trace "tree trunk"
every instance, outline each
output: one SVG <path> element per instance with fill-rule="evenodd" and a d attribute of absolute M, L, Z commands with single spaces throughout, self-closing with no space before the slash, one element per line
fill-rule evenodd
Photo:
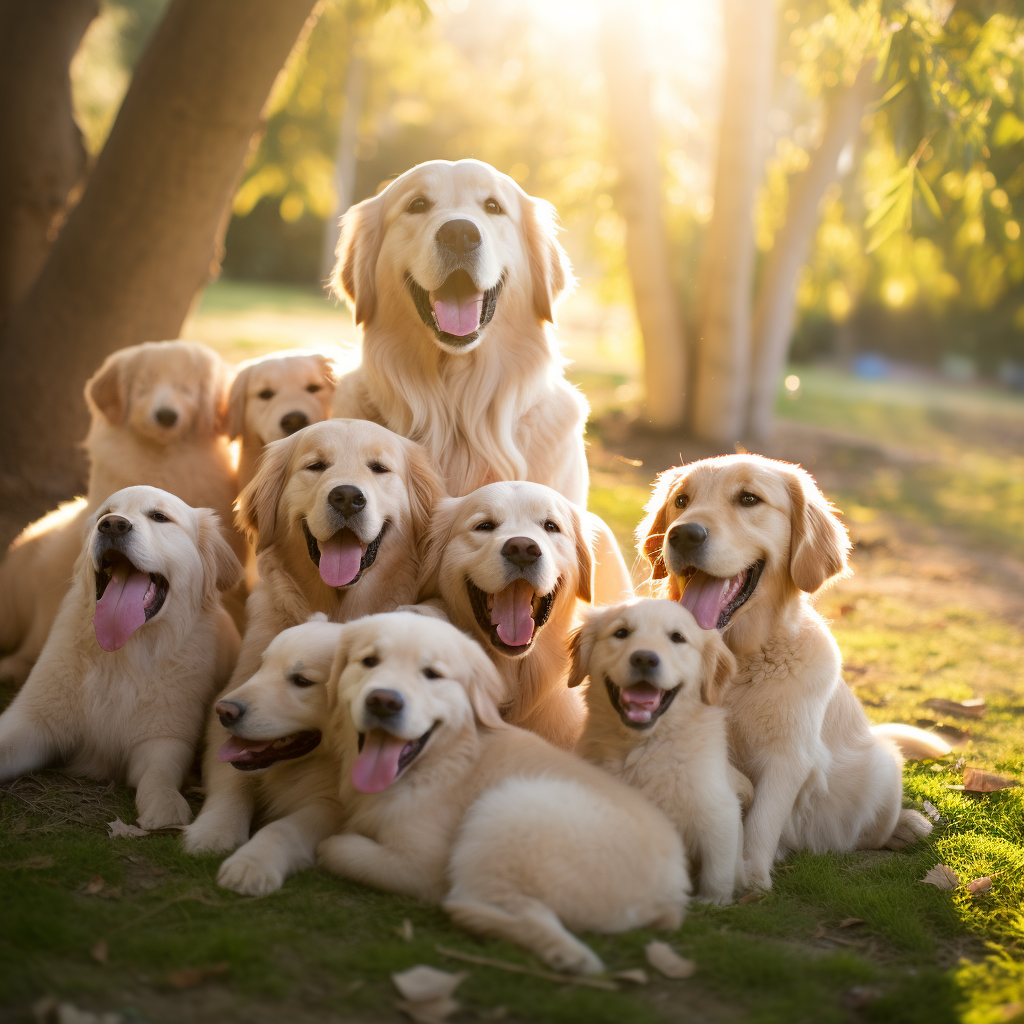
<path fill-rule="evenodd" d="M 650 97 L 651 85 L 637 12 L 631 5 L 620 3 L 606 7 L 602 29 L 603 64 L 608 93 L 610 137 L 619 175 L 616 199 L 626 225 L 626 257 L 643 344 L 647 423 L 657 430 L 679 429 L 684 423 L 686 375 L 686 357 L 684 331 L 669 266 L 667 245 L 661 214 L 661 177 L 657 159 L 656 132 Z"/>
<path fill-rule="evenodd" d="M 313 0 L 173 0 L 138 64 L 126 98 L 84 193 L 55 242 L 43 270 L 0 336 L 0 368 L 8 395 L 17 397 L 0 405 L 0 434 L 6 441 L 0 493 L 26 496 L 40 511 L 81 487 L 84 466 L 77 445 L 89 422 L 81 392 L 86 379 L 108 354 L 130 344 L 176 337 L 194 296 L 207 280 L 216 255 L 219 229 L 267 96 L 313 5 Z"/>
<path fill-rule="evenodd" d="M 0 229 L 0 324 L 6 320 L 38 275 L 63 216 L 69 193 L 84 175 L 87 156 L 73 112 L 69 66 L 85 32 L 99 10 L 99 0 L 1 0 L 0 5 Z"/>
<path fill-rule="evenodd" d="M 340 231 L 340 218 L 353 203 L 357 164 L 356 147 L 359 124 L 363 109 L 368 64 L 364 41 L 359 30 L 353 27 L 354 37 L 346 76 L 345 93 L 345 104 L 340 124 L 338 141 L 335 154 L 334 183 L 336 196 L 334 208 L 325 225 L 321 262 L 321 279 L 327 282 L 333 274 Z"/>
<path fill-rule="evenodd" d="M 725 444 L 736 442 L 744 425 L 750 374 L 750 310 L 755 259 L 754 202 L 764 169 L 764 125 L 772 91 L 775 52 L 776 4 L 770 0 L 724 0 L 723 13 L 726 47 L 726 62 L 714 198 L 714 211 L 705 241 L 700 274 L 701 326 L 691 420 L 692 431 L 699 437 Z"/>
<path fill-rule="evenodd" d="M 834 92 L 829 99 L 823 136 L 808 165 L 791 183 L 785 222 L 777 234 L 760 282 L 753 317 L 753 366 L 750 414 L 748 429 L 751 437 L 764 439 L 771 431 L 778 385 L 784 369 L 795 317 L 795 296 L 799 272 L 805 261 L 819 218 L 819 206 L 829 184 L 836 179 L 838 161 L 845 144 L 858 133 L 865 108 L 875 90 L 873 61 L 862 67 L 853 83 Z"/>

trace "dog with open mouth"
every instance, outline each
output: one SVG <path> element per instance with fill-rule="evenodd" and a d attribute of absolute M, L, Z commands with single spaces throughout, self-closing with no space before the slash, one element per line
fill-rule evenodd
<path fill-rule="evenodd" d="M 400 176 L 374 197 L 351 208 L 344 216 L 333 288 L 347 300 L 362 331 L 362 364 L 340 379 L 334 395 L 334 415 L 371 419 L 423 444 L 440 468 L 448 493 L 460 497 L 494 480 L 531 480 L 551 487 L 582 508 L 586 505 L 589 479 L 582 436 L 588 409 L 582 395 L 565 380 L 553 326 L 558 301 L 572 280 L 568 259 L 556 237 L 556 213 L 549 203 L 529 196 L 508 176 L 477 160 L 425 162 Z M 599 518 L 592 517 L 598 558 L 595 586 L 597 600 L 607 604 L 633 595 L 630 577 L 613 534 Z"/>
<path fill-rule="evenodd" d="M 337 768 L 322 735 L 327 709 L 326 686 L 342 627 L 318 613 L 308 622 L 282 631 L 265 650 L 258 670 L 247 682 L 221 696 L 213 710 L 228 736 L 215 753 L 217 760 L 234 768 L 246 783 L 242 799 L 220 809 L 203 807 L 196 823 L 209 813 L 237 817 L 236 831 L 247 830 L 255 819 L 261 826 L 250 839 L 223 862 L 217 874 L 218 884 L 245 895 L 262 896 L 279 889 L 287 878 L 314 863 L 317 843 L 338 831 L 342 818 L 338 801 Z"/>
<path fill-rule="evenodd" d="M 276 635 L 320 612 L 336 623 L 415 602 L 419 562 L 418 544 L 427 527 L 430 511 L 443 495 L 439 478 L 423 448 L 380 426 L 366 421 L 333 419 L 309 426 L 268 445 L 255 477 L 239 497 L 237 519 L 255 544 L 259 579 L 247 603 L 247 625 L 238 662 L 228 689 L 239 687 L 256 673 L 265 652 Z M 245 788 L 242 774 L 215 756 L 229 736 L 215 713 L 210 717 L 203 771 L 209 806 L 185 837 L 185 849 L 227 852 L 248 841 L 248 825 L 220 808 L 237 806 Z"/>
<path fill-rule="evenodd" d="M 0 718 L 0 782 L 54 764 L 95 779 L 121 781 L 135 787 L 139 826 L 150 829 L 187 824 L 192 815 L 180 789 L 192 761 L 209 701 L 229 676 L 239 650 L 238 633 L 219 596 L 239 581 L 243 569 L 223 536 L 215 511 L 193 508 L 167 492 L 149 486 L 133 486 L 112 494 L 92 517 L 71 584 L 43 650 L 26 683 Z"/>
<path fill-rule="evenodd" d="M 810 604 L 809 597 L 848 572 L 848 532 L 810 475 L 803 468 L 754 455 L 733 455 L 700 461 L 661 473 L 637 534 L 638 546 L 650 564 L 657 590 L 689 609 L 702 629 L 717 628 L 738 661 L 737 676 L 724 692 L 733 761 L 754 785 L 754 799 L 745 823 L 744 845 L 749 882 L 769 889 L 772 864 L 792 851 L 837 852 L 908 845 L 932 830 L 929 822 L 916 811 L 902 808 L 902 750 L 908 756 L 936 756 L 949 746 L 922 731 L 890 739 L 883 726 L 871 729 L 863 709 L 841 677 L 841 653 L 825 622 Z"/>
<path fill-rule="evenodd" d="M 484 486 L 462 498 L 446 499 L 435 509 L 423 547 L 419 600 L 438 604 L 452 623 L 475 637 L 493 660 L 505 685 L 503 713 L 508 722 L 536 732 L 557 745 L 571 750 L 582 729 L 585 712 L 582 700 L 565 687 L 566 647 L 578 600 L 591 601 L 592 554 L 581 511 L 549 487 L 525 482 L 501 482 Z"/>
<path fill-rule="evenodd" d="M 701 629 L 691 613 L 676 602 L 660 599 L 638 599 L 624 604 L 590 610 L 573 636 L 570 688 L 590 677 L 585 692 L 588 713 L 586 727 L 575 752 L 637 788 L 677 826 L 689 859 L 689 876 L 696 881 L 697 899 L 718 904 L 731 903 L 735 889 L 744 887 L 742 802 L 753 797 L 750 782 L 729 764 L 726 713 L 718 701 L 737 664 L 716 630 Z"/>
<path fill-rule="evenodd" d="M 496 708 L 503 686 L 494 666 L 477 643 L 450 624 L 407 612 L 371 616 L 345 625 L 328 688 L 332 707 L 330 733 L 341 754 L 340 796 L 347 815 L 344 832 L 320 843 L 317 862 L 343 878 L 440 904 L 457 923 L 476 933 L 505 938 L 524 946 L 556 970 L 597 974 L 603 969 L 598 956 L 573 931 L 621 932 L 634 927 L 677 928 L 685 909 L 689 887 L 681 841 L 668 820 L 637 791 L 581 759 L 503 721 Z"/>

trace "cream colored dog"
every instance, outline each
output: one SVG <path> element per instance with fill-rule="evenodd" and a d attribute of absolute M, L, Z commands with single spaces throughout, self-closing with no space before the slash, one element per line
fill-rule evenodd
<path fill-rule="evenodd" d="M 239 646 L 237 631 L 218 596 L 240 579 L 242 568 L 224 538 L 213 510 L 192 508 L 168 492 L 140 485 L 114 493 L 91 518 L 89 533 L 74 571 L 74 578 L 42 653 L 27 682 L 0 719 L 0 780 L 7 780 L 55 763 L 92 778 L 122 780 L 135 787 L 139 825 L 150 829 L 189 822 L 192 814 L 179 790 L 191 763 L 209 702 L 230 674 Z"/>
<path fill-rule="evenodd" d="M 230 689 L 240 686 L 255 674 L 270 643 L 283 630 L 306 621 L 318 611 L 337 623 L 415 601 L 419 540 L 426 528 L 430 510 L 442 497 L 441 484 L 422 448 L 376 424 L 358 420 L 327 420 L 268 445 L 256 476 L 239 498 L 238 522 L 249 530 L 256 547 L 259 580 L 247 604 L 248 623 Z M 231 851 L 248 840 L 252 798 L 245 776 L 215 757 L 230 735 L 215 715 L 210 718 L 203 772 L 207 796 L 202 812 L 183 838 L 187 850 Z"/>
<path fill-rule="evenodd" d="M 440 599 L 445 614 L 454 624 L 477 639 L 497 667 L 504 684 L 503 715 L 510 724 L 522 726 L 569 750 L 573 747 L 582 729 L 586 710 L 580 697 L 566 688 L 566 647 L 578 600 L 591 601 L 592 555 L 579 510 L 551 488 L 525 481 L 489 484 L 462 498 L 444 500 L 434 512 L 424 546 L 419 600 Z"/>
<path fill-rule="evenodd" d="M 342 753 L 341 799 L 349 814 L 345 833 L 322 842 L 318 861 L 330 870 L 354 881 L 442 904 L 456 922 L 478 933 L 506 938 L 527 947 L 556 970 L 601 972 L 601 960 L 570 931 L 620 932 L 634 927 L 678 927 L 686 904 L 688 884 L 680 839 L 666 819 L 637 792 L 586 762 L 502 721 L 495 706 L 502 682 L 479 646 L 451 625 L 420 615 L 397 613 L 370 617 L 345 626 L 328 693 L 336 702 L 330 730 Z"/>
<path fill-rule="evenodd" d="M 337 782 L 338 769 L 326 744 L 321 742 L 327 708 L 326 685 L 342 628 L 318 613 L 310 622 L 284 630 L 270 643 L 254 676 L 219 699 L 214 710 L 230 736 L 216 753 L 218 761 L 246 774 L 253 784 L 244 790 L 248 812 L 265 823 L 250 840 L 223 862 L 216 878 L 220 885 L 243 894 L 260 896 L 278 890 L 287 878 L 314 863 L 317 843 L 338 831 L 342 821 Z"/>
<path fill-rule="evenodd" d="M 72 579 L 72 571 L 93 514 L 112 493 L 128 486 L 146 484 L 169 491 L 193 507 L 209 507 L 217 511 L 235 553 L 244 558 L 244 540 L 232 527 L 237 481 L 224 431 L 228 369 L 216 353 L 197 343 L 175 341 L 139 345 L 119 351 L 108 358 L 86 385 L 85 396 L 93 420 L 84 445 L 91 465 L 87 498 L 68 504 L 26 528 L 14 542 L 0 569 L 0 651 L 9 652 L 0 662 L 0 677 L 23 682 L 37 659 Z"/>
<path fill-rule="evenodd" d="M 811 606 L 807 597 L 846 572 L 850 543 L 845 529 L 809 474 L 797 467 L 748 454 L 706 460 L 661 474 L 638 535 L 639 542 L 666 594 L 690 609 L 702 629 L 718 628 L 738 662 L 738 674 L 725 693 L 732 758 L 754 784 L 754 801 L 745 822 L 745 855 L 750 883 L 769 888 L 772 862 L 794 850 L 837 851 L 904 845 L 931 831 L 930 822 L 913 810 L 902 810 L 902 759 L 893 742 L 873 734 L 863 710 L 841 677 L 841 654 L 824 621 Z"/>
<path fill-rule="evenodd" d="M 495 480 L 529 480 L 550 486 L 581 507 L 586 505 L 588 474 L 582 439 L 587 410 L 585 400 L 564 378 L 557 343 L 550 328 L 557 303 L 572 278 L 566 254 L 556 239 L 556 211 L 545 201 L 530 197 L 509 177 L 476 160 L 427 162 L 407 171 L 376 196 L 353 207 L 344 217 L 333 286 L 347 299 L 363 332 L 362 366 L 340 379 L 334 398 L 334 415 L 371 419 L 423 444 L 440 468 L 449 493 L 459 497 Z M 633 595 L 629 576 L 611 531 L 596 517 L 597 597 L 603 604 Z"/>
<path fill-rule="evenodd" d="M 239 364 L 229 393 L 227 431 L 229 438 L 241 438 L 238 475 L 239 487 L 243 488 L 251 481 L 265 444 L 285 437 L 310 424 L 329 418 L 336 377 L 333 360 L 324 353 L 300 350 L 293 350 L 271 354 Z"/>
<path fill-rule="evenodd" d="M 690 877 L 699 879 L 697 898 L 721 905 L 732 901 L 734 888 L 745 885 L 741 794 L 752 796 L 751 783 L 729 764 L 726 713 L 718 704 L 724 688 L 736 669 L 736 661 L 715 630 L 701 630 L 690 613 L 672 600 L 640 599 L 616 606 L 592 610 L 573 637 L 570 688 L 590 677 L 585 693 L 589 717 L 577 753 L 641 790 L 677 826 L 690 859 Z"/>

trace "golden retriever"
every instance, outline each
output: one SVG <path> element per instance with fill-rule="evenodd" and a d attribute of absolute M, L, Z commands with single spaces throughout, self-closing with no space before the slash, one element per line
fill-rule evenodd
<path fill-rule="evenodd" d="M 112 494 L 90 519 L 90 528 L 74 571 L 74 578 L 40 658 L 21 691 L 0 719 L 0 779 L 7 780 L 55 763 L 96 779 L 124 781 L 135 788 L 139 825 L 150 829 L 189 822 L 191 810 L 179 790 L 192 761 L 210 699 L 229 677 L 240 643 L 232 620 L 220 604 L 219 593 L 237 584 L 243 570 L 220 530 L 215 511 L 194 508 L 165 491 L 138 485 Z"/>
<path fill-rule="evenodd" d="M 344 217 L 332 287 L 348 301 L 363 332 L 362 364 L 340 380 L 334 396 L 334 415 L 371 419 L 423 444 L 439 466 L 449 493 L 458 497 L 498 480 L 531 480 L 554 488 L 579 506 L 586 507 L 588 474 L 582 438 L 588 408 L 581 394 L 566 381 L 551 325 L 559 298 L 572 281 L 568 258 L 556 238 L 556 211 L 546 202 L 529 196 L 508 176 L 477 160 L 425 162 L 400 176 L 378 195 L 351 208 Z M 609 528 L 596 517 L 597 596 L 603 603 L 633 595 L 629 575 Z"/>
<path fill-rule="evenodd" d="M 238 520 L 255 542 L 259 580 L 247 603 L 247 625 L 230 690 L 252 678 L 269 644 L 282 630 L 303 623 L 318 611 L 337 623 L 414 602 L 419 561 L 416 549 L 432 508 L 442 497 L 441 483 L 422 447 L 368 421 L 334 419 L 310 426 L 268 445 L 255 477 L 239 498 Z M 230 736 L 214 714 L 209 723 L 203 773 L 208 797 L 202 811 L 184 837 L 186 849 L 228 852 L 248 840 L 252 794 L 245 775 L 216 760 L 216 753 Z"/>
<path fill-rule="evenodd" d="M 346 624 L 328 687 L 334 705 L 329 729 L 342 757 L 341 801 L 348 815 L 344 834 L 325 840 L 319 848 L 318 863 L 344 877 L 389 891 L 437 902 L 460 924 L 477 933 L 507 938 L 528 948 L 556 970 L 601 972 L 601 960 L 572 931 L 620 932 L 634 927 L 677 927 L 684 912 L 689 886 L 680 839 L 668 820 L 640 794 L 594 766 L 502 721 L 494 704 L 503 687 L 496 671 L 479 646 L 452 625 L 401 611 Z"/>
<path fill-rule="evenodd" d="M 902 758 L 892 742 L 872 733 L 862 707 L 842 679 L 839 647 L 807 597 L 848 571 L 849 538 L 834 510 L 803 468 L 752 455 L 735 455 L 705 460 L 661 473 L 637 540 L 665 594 L 690 609 L 701 628 L 718 628 L 738 662 L 738 673 L 725 692 L 732 758 L 754 784 L 754 800 L 745 822 L 744 848 L 749 883 L 768 889 L 772 862 L 795 850 L 848 852 L 857 849 L 905 845 L 932 828 L 918 812 L 902 809 Z"/>
<path fill-rule="evenodd" d="M 243 489 L 251 480 L 264 447 L 269 442 L 283 438 L 310 424 L 329 418 L 336 377 L 334 363 L 331 358 L 320 352 L 293 350 L 274 353 L 239 364 L 229 393 L 226 432 L 229 438 L 241 438 L 237 484 Z"/>
<path fill-rule="evenodd" d="M 720 905 L 731 902 L 735 888 L 744 886 L 742 811 L 739 792 L 752 795 L 750 783 L 729 764 L 726 713 L 718 704 L 724 687 L 736 669 L 736 661 L 716 631 L 700 629 L 691 613 L 674 601 L 641 598 L 616 606 L 593 609 L 573 636 L 570 688 L 590 677 L 585 692 L 588 715 L 577 753 L 642 791 L 677 826 L 690 859 L 690 878 L 699 878 L 697 898 Z"/>
<path fill-rule="evenodd" d="M 91 464 L 87 497 L 67 504 L 26 528 L 13 543 L 0 569 L 0 651 L 9 652 L 0 662 L 0 677 L 23 682 L 38 657 L 71 580 L 72 570 L 93 512 L 113 493 L 131 485 L 148 484 L 171 492 L 193 507 L 214 508 L 237 556 L 244 557 L 244 540 L 232 527 L 237 480 L 224 430 L 229 370 L 217 354 L 198 343 L 176 341 L 136 345 L 112 354 L 85 386 L 85 395 L 92 423 L 84 445 Z"/>
<path fill-rule="evenodd" d="M 246 808 L 265 823 L 250 840 L 223 862 L 216 877 L 219 885 L 247 895 L 263 895 L 278 890 L 289 876 L 313 864 L 318 843 L 338 831 L 342 820 L 338 798 L 337 771 L 327 744 L 321 742 L 327 707 L 326 686 L 342 627 L 318 613 L 307 623 L 284 630 L 270 643 L 253 678 L 222 696 L 213 709 L 230 736 L 216 753 L 217 760 L 245 773 L 252 782 L 254 802 Z"/>
<path fill-rule="evenodd" d="M 560 747 L 572 749 L 582 729 L 586 710 L 580 697 L 565 687 L 567 664 L 566 647 L 578 600 L 591 601 L 592 555 L 579 510 L 553 489 L 526 481 L 489 484 L 464 497 L 447 499 L 436 508 L 424 543 L 419 599 L 430 603 L 438 598 L 449 620 L 478 640 L 494 662 L 504 683 L 503 714 L 508 723 L 532 730 Z"/>

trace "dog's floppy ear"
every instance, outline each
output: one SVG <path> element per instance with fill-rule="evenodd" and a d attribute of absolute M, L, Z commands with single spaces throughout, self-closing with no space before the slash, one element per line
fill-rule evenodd
<path fill-rule="evenodd" d="M 211 509 L 202 508 L 197 510 L 199 517 L 199 527 L 198 548 L 203 568 L 204 580 L 204 596 L 210 601 L 218 591 L 227 591 L 239 583 L 244 574 L 244 569 L 226 539 L 219 515 Z"/>
<path fill-rule="evenodd" d="M 476 718 L 479 723 L 489 728 L 499 729 L 508 727 L 506 722 L 501 718 L 499 706 L 506 698 L 505 687 L 497 670 L 482 648 L 472 638 L 466 637 L 459 656 L 464 660 L 464 684 Z"/>
<path fill-rule="evenodd" d="M 230 368 L 217 353 L 200 344 L 195 344 L 199 359 L 202 365 L 200 371 L 200 395 L 199 414 L 201 426 L 204 432 L 219 434 L 225 433 L 228 416 L 229 396 Z"/>
<path fill-rule="evenodd" d="M 95 416 L 100 413 L 111 426 L 119 426 L 123 424 L 128 411 L 129 394 L 127 369 L 134 355 L 134 350 L 128 349 L 111 354 L 103 363 L 98 371 L 87 382 L 85 388 L 85 397 L 91 413 Z"/>
<path fill-rule="evenodd" d="M 559 299 L 571 284 L 575 283 L 567 254 L 557 240 L 557 217 L 554 207 L 548 202 L 528 196 L 521 192 L 520 198 L 527 249 L 530 265 L 534 307 L 536 313 L 541 319 L 554 323 L 554 311 Z"/>
<path fill-rule="evenodd" d="M 718 705 L 725 687 L 735 674 L 737 667 L 736 659 L 716 630 L 710 630 L 706 632 L 702 656 L 702 677 L 700 689 L 700 695 L 702 702 L 708 705 Z"/>
<path fill-rule="evenodd" d="M 236 500 L 236 525 L 255 546 L 257 553 L 268 547 L 276 532 L 279 504 L 288 479 L 290 466 L 295 447 L 300 438 L 300 432 L 265 445 L 260 457 L 255 475 Z"/>
<path fill-rule="evenodd" d="M 350 632 L 346 627 L 339 631 L 339 640 L 334 656 L 326 685 L 327 711 L 327 718 L 332 724 L 331 732 L 335 734 L 336 741 L 343 731 L 339 720 L 342 703 L 342 696 L 340 690 L 340 678 L 348 664 L 349 660 L 351 643 L 350 638 Z"/>
<path fill-rule="evenodd" d="M 367 324 L 372 318 L 376 309 L 376 267 L 384 233 L 384 199 L 385 192 L 351 207 L 342 218 L 340 236 L 336 254 L 337 260 L 330 284 L 335 294 L 345 298 L 353 311 L 356 324 Z"/>
<path fill-rule="evenodd" d="M 790 576 L 799 589 L 808 593 L 814 593 L 830 580 L 848 572 L 847 559 L 851 546 L 847 530 L 838 517 L 834 508 L 824 496 L 806 471 L 798 467 L 787 468 L 788 484 L 791 501 Z"/>
<path fill-rule="evenodd" d="M 440 591 L 440 571 L 445 551 L 450 542 L 459 520 L 459 512 L 462 502 L 456 498 L 442 498 L 434 507 L 426 530 L 421 534 L 418 547 L 420 558 L 417 601 L 421 602 L 431 598 L 444 596 Z"/>
<path fill-rule="evenodd" d="M 326 386 L 332 391 L 337 384 L 340 376 L 336 360 L 331 356 L 324 353 L 316 353 L 315 356 L 320 366 L 322 375 Z"/>
<path fill-rule="evenodd" d="M 407 464 L 406 484 L 409 497 L 413 535 L 418 544 L 428 528 L 434 509 L 445 495 L 444 486 L 432 460 L 425 448 L 415 442 L 406 440 L 405 445 Z"/>
<path fill-rule="evenodd" d="M 589 604 L 592 600 L 592 580 L 594 559 L 592 540 L 587 529 L 584 525 L 583 518 L 577 508 L 571 507 L 571 513 L 575 542 L 575 549 L 578 566 L 577 591 L 577 597 Z"/>
<path fill-rule="evenodd" d="M 677 467 L 663 472 L 657 477 L 652 495 L 645 507 L 646 515 L 636 529 L 636 547 L 651 567 L 651 580 L 664 579 L 668 573 L 662 555 L 664 536 L 667 524 L 666 504 L 669 493 L 679 478 L 681 470 Z"/>
<path fill-rule="evenodd" d="M 251 365 L 243 365 L 238 370 L 231 385 L 228 397 L 225 431 L 229 439 L 234 439 L 243 434 L 245 427 L 245 414 L 248 383 L 252 367 Z"/>
<path fill-rule="evenodd" d="M 572 688 L 579 686 L 589 674 L 589 666 L 597 628 L 597 621 L 601 614 L 597 609 L 584 616 L 583 622 L 570 633 L 568 641 L 569 669 L 567 679 L 567 687 Z"/>

